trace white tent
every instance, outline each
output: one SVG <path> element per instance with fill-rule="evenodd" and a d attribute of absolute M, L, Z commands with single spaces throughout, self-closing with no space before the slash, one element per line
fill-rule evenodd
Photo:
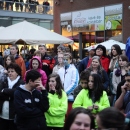
<path fill-rule="evenodd" d="M 113 40 L 109 40 L 104 42 L 88 47 L 84 49 L 86 50 L 90 50 L 91 48 L 95 48 L 99 45 L 101 45 L 105 46 L 107 50 L 110 50 L 111 48 L 114 44 L 118 44 L 123 51 L 126 47 L 127 46 L 123 43 Z"/>
<path fill-rule="evenodd" d="M 4 29 L 6 27 L 0 26 L 0 31 Z"/>
<path fill-rule="evenodd" d="M 9 43 L 13 44 L 15 43 L 22 44 L 26 43 L 27 44 L 57 44 L 73 43 L 73 40 L 70 40 L 70 39 L 63 36 L 54 32 L 52 32 L 49 30 L 44 28 L 31 23 L 26 21 L 24 21 L 7 27 L 3 30 L 2 29 L 2 33 L 0 33 L 0 43 L 2 44 Z"/>

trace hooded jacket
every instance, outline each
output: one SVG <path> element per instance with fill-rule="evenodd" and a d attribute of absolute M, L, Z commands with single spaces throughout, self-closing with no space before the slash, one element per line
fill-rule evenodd
<path fill-rule="evenodd" d="M 34 59 L 38 60 L 39 64 L 37 71 L 42 75 L 41 78 L 41 79 L 43 86 L 45 86 L 47 81 L 47 76 L 45 72 L 45 71 L 42 70 L 42 64 L 40 58 L 37 56 L 35 56 L 31 59 L 29 69 L 30 70 L 26 71 L 24 79 L 25 82 L 26 80 L 25 81 L 26 74 L 27 72 L 33 69 L 32 66 L 32 62 Z"/>
<path fill-rule="evenodd" d="M 43 90 L 39 91 L 35 89 L 30 92 L 25 87 L 25 85 L 20 85 L 17 89 L 14 94 L 14 102 L 16 113 L 16 117 L 15 119 L 18 129 L 23 130 L 41 130 L 41 129 L 45 130 L 46 128 L 46 121 L 44 113 L 45 112 L 47 111 L 49 107 L 48 94 L 46 90 Z"/>

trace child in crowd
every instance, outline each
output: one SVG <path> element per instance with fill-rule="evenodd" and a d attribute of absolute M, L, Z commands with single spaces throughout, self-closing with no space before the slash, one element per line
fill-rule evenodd
<path fill-rule="evenodd" d="M 59 69 L 63 67 L 64 67 L 63 59 L 64 55 L 65 54 L 60 53 L 62 54 L 58 54 L 58 64 L 53 68 L 53 72 L 51 73 L 56 73 L 57 74 Z"/>
<path fill-rule="evenodd" d="M 41 69 L 42 67 L 41 59 L 37 56 L 35 56 L 31 59 L 30 64 L 30 69 L 28 71 L 33 69 L 38 71 L 39 73 L 40 71 L 41 76 L 42 74 L 41 79 L 42 83 L 44 87 L 46 86 L 47 78 L 45 71 L 44 71 Z M 25 76 L 26 78 L 26 74 L 25 72 Z M 25 78 L 24 77 L 24 79 L 25 79 Z"/>
<path fill-rule="evenodd" d="M 88 80 L 90 73 L 90 72 L 86 70 L 87 71 L 82 71 L 80 75 L 80 81 L 79 85 L 75 88 L 74 93 L 74 100 L 76 98 L 79 93 L 82 89 L 86 89 L 87 88 Z"/>

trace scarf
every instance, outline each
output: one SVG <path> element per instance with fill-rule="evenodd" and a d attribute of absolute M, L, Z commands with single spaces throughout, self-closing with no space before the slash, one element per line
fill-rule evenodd
<path fill-rule="evenodd" d="M 118 56 L 116 56 L 112 58 L 109 65 L 109 69 L 112 71 L 113 71 L 115 67 L 118 60 Z"/>
<path fill-rule="evenodd" d="M 15 84 L 17 83 L 20 78 L 20 76 L 16 76 L 18 77 L 14 80 L 12 82 L 9 77 L 7 77 L 8 83 L 8 88 L 12 89 Z"/>

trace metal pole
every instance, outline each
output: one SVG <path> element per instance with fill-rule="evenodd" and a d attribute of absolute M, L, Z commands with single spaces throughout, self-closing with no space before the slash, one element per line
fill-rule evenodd
<path fill-rule="evenodd" d="M 79 36 L 79 58 L 82 59 L 82 33 L 80 31 Z"/>

